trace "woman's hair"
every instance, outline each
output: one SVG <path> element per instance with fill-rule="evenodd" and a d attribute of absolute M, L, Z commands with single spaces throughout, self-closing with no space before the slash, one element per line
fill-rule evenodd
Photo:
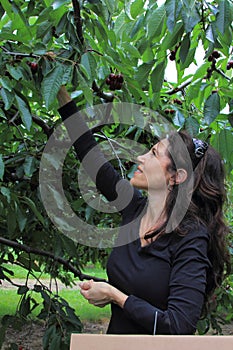
<path fill-rule="evenodd" d="M 172 230 L 180 235 L 186 235 L 189 230 L 195 226 L 200 225 L 204 225 L 207 229 L 210 237 L 208 251 L 208 257 L 212 265 L 212 270 L 207 277 L 207 286 L 206 291 L 207 297 L 211 295 L 215 288 L 221 284 L 225 274 L 230 272 L 230 258 L 228 248 L 227 250 L 226 236 L 229 231 L 228 227 L 224 221 L 223 206 L 226 199 L 225 178 L 223 161 L 217 151 L 209 145 L 202 157 L 197 157 L 195 153 L 195 140 L 190 137 L 185 131 L 171 133 L 168 138 L 169 142 L 168 151 L 168 155 L 171 160 L 171 164 L 168 170 L 175 173 L 178 168 L 182 168 L 187 171 L 188 179 L 183 183 L 178 185 L 174 185 L 167 198 L 164 211 L 168 221 L 154 233 L 151 232 L 145 236 L 146 239 L 154 236 L 155 234 L 160 235 L 166 233 L 169 222 L 171 223 Z"/>

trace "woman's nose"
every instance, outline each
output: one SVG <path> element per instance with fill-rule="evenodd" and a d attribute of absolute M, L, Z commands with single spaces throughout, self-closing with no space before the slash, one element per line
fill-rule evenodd
<path fill-rule="evenodd" d="M 137 157 L 138 164 L 139 163 L 144 163 L 145 159 L 147 153 L 142 155 L 141 155 Z"/>
<path fill-rule="evenodd" d="M 144 156 L 141 155 L 137 157 L 137 161 L 138 163 L 142 163 L 143 161 L 142 157 Z"/>

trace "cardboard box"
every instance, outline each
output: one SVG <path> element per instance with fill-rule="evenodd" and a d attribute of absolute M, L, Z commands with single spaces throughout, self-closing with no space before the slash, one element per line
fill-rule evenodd
<path fill-rule="evenodd" d="M 70 350 L 146 350 L 206 350 L 233 350 L 233 336 L 194 336 L 162 336 L 158 335 L 154 336 L 146 335 L 113 335 L 91 334 L 72 334 L 71 341 Z"/>

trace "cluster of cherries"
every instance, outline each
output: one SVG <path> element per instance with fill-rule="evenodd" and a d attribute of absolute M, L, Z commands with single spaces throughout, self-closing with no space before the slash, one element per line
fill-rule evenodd
<path fill-rule="evenodd" d="M 115 90 L 120 90 L 124 81 L 123 75 L 122 74 L 118 74 L 110 73 L 106 80 L 106 84 L 109 85 L 110 90 L 114 91 Z"/>

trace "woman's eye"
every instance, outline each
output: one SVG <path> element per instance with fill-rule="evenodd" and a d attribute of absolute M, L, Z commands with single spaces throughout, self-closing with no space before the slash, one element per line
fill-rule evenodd
<path fill-rule="evenodd" d="M 156 157 L 157 157 L 157 154 L 155 150 L 152 150 L 153 155 Z"/>

